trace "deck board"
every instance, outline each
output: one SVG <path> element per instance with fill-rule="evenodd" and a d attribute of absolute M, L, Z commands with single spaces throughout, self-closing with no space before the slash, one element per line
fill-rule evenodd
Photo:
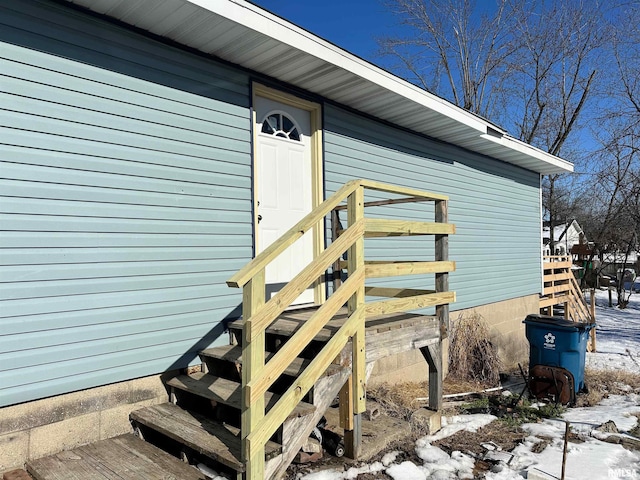
<path fill-rule="evenodd" d="M 173 378 L 167 381 L 167 385 L 190 393 L 231 407 L 240 410 L 242 406 L 241 399 L 241 385 L 237 382 L 198 372 L 188 376 L 182 375 Z M 293 418 L 307 415 L 312 413 L 316 410 L 313 406 L 305 402 L 299 402 L 291 413 L 289 418 Z M 265 406 L 267 411 L 276 404 L 280 396 L 267 391 L 265 394 Z"/>
<path fill-rule="evenodd" d="M 209 358 L 221 360 L 235 364 L 238 366 L 242 366 L 242 348 L 236 345 L 226 345 L 210 348 L 202 351 L 198 354 L 204 359 Z M 286 368 L 283 374 L 292 377 L 298 377 L 310 363 L 310 360 L 299 358 L 295 358 Z M 340 367 L 336 365 L 331 365 L 323 375 L 332 375 L 337 374 Z M 273 356 L 274 352 L 267 352 L 265 355 L 265 361 L 269 361 Z"/>
<path fill-rule="evenodd" d="M 205 475 L 174 457 L 130 434 L 125 435 L 79 447 L 75 449 L 28 462 L 27 471 L 37 480 L 206 480 Z"/>
<path fill-rule="evenodd" d="M 244 466 L 240 460 L 240 433 L 238 429 L 215 422 L 195 413 L 186 411 L 172 404 L 161 404 L 131 412 L 131 418 L 135 421 L 151 428 L 187 446 L 194 451 L 207 456 L 239 472 L 244 472 Z M 273 442 L 268 442 L 265 448 L 266 459 L 272 458 L 281 453 L 281 446 Z"/>
<path fill-rule="evenodd" d="M 395 313 L 393 314 L 375 316 L 367 319 L 366 324 L 366 333 L 370 334 L 393 330 L 397 330 L 420 325 L 434 326 L 437 322 L 435 316 L 406 313 Z M 285 336 L 292 336 L 317 310 L 317 306 L 308 308 L 285 311 L 266 329 L 266 333 Z M 347 308 L 342 308 L 338 312 L 316 336 L 315 340 L 327 342 L 343 324 L 347 317 Z M 237 320 L 229 324 L 229 329 L 242 330 L 243 320 Z"/>

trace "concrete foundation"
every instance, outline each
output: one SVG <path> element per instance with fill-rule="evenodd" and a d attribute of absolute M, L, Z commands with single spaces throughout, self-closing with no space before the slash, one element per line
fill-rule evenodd
<path fill-rule="evenodd" d="M 526 362 L 528 357 L 528 343 L 526 339 L 523 321 L 527 315 L 539 312 L 539 296 L 537 294 L 480 306 L 470 309 L 451 312 L 450 318 L 452 323 L 464 315 L 479 314 L 487 323 L 490 330 L 490 339 L 496 346 L 504 368 L 509 369 L 516 367 L 518 363 Z M 409 381 L 418 382 L 428 381 L 428 365 L 418 349 L 384 358 L 376 362 L 368 383 L 372 385 L 387 383 L 395 384 Z M 443 346 L 443 357 L 448 359 L 448 342 L 444 341 Z M 445 366 L 445 377 L 447 370 Z"/>
<path fill-rule="evenodd" d="M 0 408 L 0 474 L 16 468 L 21 468 L 27 460 L 38 458 L 95 441 L 130 432 L 129 413 L 133 410 L 146 406 L 168 401 L 168 395 L 159 375 L 129 381 L 7 407 Z"/>

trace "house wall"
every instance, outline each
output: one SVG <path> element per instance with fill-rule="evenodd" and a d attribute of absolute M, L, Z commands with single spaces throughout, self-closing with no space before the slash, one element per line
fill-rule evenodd
<path fill-rule="evenodd" d="M 539 174 L 455 147 L 428 139 L 375 121 L 328 104 L 325 109 L 325 178 L 327 195 L 337 190 L 346 178 L 366 178 L 450 195 L 449 222 L 456 224 L 456 234 L 449 237 L 449 257 L 457 263 L 457 270 L 450 274 L 450 289 L 457 292 L 457 302 L 451 305 L 451 312 L 539 293 L 541 281 Z M 366 240 L 365 253 L 368 258 L 393 260 L 410 259 L 433 259 L 433 243 L 420 237 L 396 238 Z M 433 220 L 433 203 L 427 204 L 405 204 L 371 208 L 370 213 L 377 216 L 392 215 L 397 218 Z M 412 288 L 433 287 L 433 275 L 426 277 L 410 277 L 381 281 L 377 283 Z M 369 195 L 369 199 L 383 198 L 378 195 Z"/>
<path fill-rule="evenodd" d="M 251 160 L 248 74 L 157 42 L 97 18 L 49 1 L 2 2 L 0 9 L 1 100 L 0 118 L 0 407 L 34 399 L 150 375 L 188 365 L 202 347 L 227 340 L 221 320 L 238 317 L 242 294 L 223 283 L 252 257 Z"/>
<path fill-rule="evenodd" d="M 227 341 L 222 321 L 239 316 L 241 293 L 227 288 L 224 281 L 252 257 L 250 81 L 249 73 L 167 45 L 71 7 L 44 0 L 1 3 L 0 9 L 1 98 L 0 191 L 0 408 L 0 451 L 10 452 L 8 445 L 31 445 L 46 432 L 40 424 L 5 430 L 2 421 L 23 407 L 27 416 L 63 402 L 68 413 L 45 424 L 67 422 L 74 418 L 87 420 L 85 427 L 72 427 L 74 438 L 90 441 L 96 431 L 91 419 L 101 419 L 119 403 L 125 411 L 137 402 L 136 395 L 106 404 L 94 411 L 78 411 L 72 402 L 98 402 L 103 388 L 138 390 L 132 382 L 189 365 L 203 347 Z M 349 179 L 363 177 L 451 194 L 450 218 L 459 231 L 450 241 L 450 257 L 458 262 L 458 270 L 451 275 L 451 288 L 459 294 L 452 311 L 523 298 L 537 292 L 540 282 L 538 175 L 479 155 L 397 129 L 327 104 L 325 110 L 325 186 L 328 195 Z M 375 258 L 432 259 L 433 248 L 419 238 L 367 242 L 368 254 Z M 434 213 L 424 205 L 393 206 L 394 217 L 430 219 Z M 423 280 L 411 277 L 392 284 L 428 287 Z M 139 401 L 156 402 L 163 395 L 157 392 Z M 68 393 L 87 389 L 85 400 Z M 390 209 L 378 208 L 377 214 L 387 215 Z"/>

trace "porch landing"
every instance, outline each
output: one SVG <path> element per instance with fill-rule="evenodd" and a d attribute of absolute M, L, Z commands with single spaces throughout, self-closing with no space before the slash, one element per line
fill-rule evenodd
<path fill-rule="evenodd" d="M 381 358 L 411 350 L 438 344 L 440 340 L 440 329 L 439 322 L 436 316 L 408 313 L 386 314 L 367 318 L 365 325 L 365 357 L 367 363 L 373 362 Z M 284 340 L 292 336 L 317 311 L 318 307 L 310 307 L 300 309 L 285 311 L 264 331 L 272 338 L 280 337 Z M 343 307 L 315 336 L 314 341 L 319 342 L 327 342 L 340 328 L 348 317 L 347 308 Z M 237 320 L 228 325 L 229 330 L 236 338 L 237 342 L 241 343 L 242 320 Z"/>
<path fill-rule="evenodd" d="M 207 478 L 203 473 L 165 452 L 131 434 L 121 436 L 87 445 L 44 458 L 28 461 L 26 470 L 37 480 L 206 480 Z"/>

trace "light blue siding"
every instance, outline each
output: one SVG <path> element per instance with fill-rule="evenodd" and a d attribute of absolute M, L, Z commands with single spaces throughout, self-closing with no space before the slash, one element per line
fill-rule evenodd
<path fill-rule="evenodd" d="M 452 305 L 452 311 L 538 293 L 541 285 L 539 233 L 540 218 L 538 174 L 404 131 L 329 105 L 325 109 L 325 175 L 327 195 L 335 191 L 348 178 L 366 178 L 450 195 L 449 222 L 456 224 L 457 233 L 450 237 L 449 258 L 457 262 L 457 270 L 450 275 L 450 289 L 457 291 L 457 302 Z M 395 260 L 408 259 L 433 259 L 433 242 L 419 237 L 398 239 L 373 239 L 366 242 L 366 255 L 370 258 Z M 370 209 L 371 216 L 393 216 L 397 218 L 433 220 L 433 204 L 409 204 Z M 433 281 L 431 277 L 407 277 L 369 282 L 417 288 L 433 288 Z M 379 194 L 370 194 L 369 199 L 384 198 Z"/>
<path fill-rule="evenodd" d="M 164 44 L 68 6 L 45 0 L 3 2 L 0 8 L 0 356 L 0 406 L 153 374 L 188 365 L 202 348 L 225 341 L 223 321 L 240 316 L 241 293 L 223 283 L 253 256 L 252 182 L 249 75 L 241 70 Z M 454 310 L 537 293 L 540 285 L 539 210 L 539 175 L 404 131 L 327 104 L 325 111 L 325 188 L 328 195 L 350 179 L 362 177 L 451 195 L 449 214 L 458 232 L 450 241 L 450 257 L 458 262 L 458 270 L 451 275 L 451 288 L 459 294 Z M 433 240 L 403 238 L 367 240 L 367 256 L 379 259 L 433 259 Z M 431 203 L 372 208 L 371 214 L 399 218 L 433 220 Z M 432 279 L 407 277 L 384 283 L 408 287 L 432 287 Z M 384 198 L 374 193 L 368 199 Z"/>
<path fill-rule="evenodd" d="M 213 343 L 227 341 L 222 321 L 239 317 L 241 295 L 223 282 L 253 256 L 251 201 L 252 175 L 248 75 L 225 65 L 170 47 L 53 1 L 4 2 L 0 9 L 0 316 L 0 406 L 147 375 L 185 366 L 194 360 L 197 351 Z"/>

